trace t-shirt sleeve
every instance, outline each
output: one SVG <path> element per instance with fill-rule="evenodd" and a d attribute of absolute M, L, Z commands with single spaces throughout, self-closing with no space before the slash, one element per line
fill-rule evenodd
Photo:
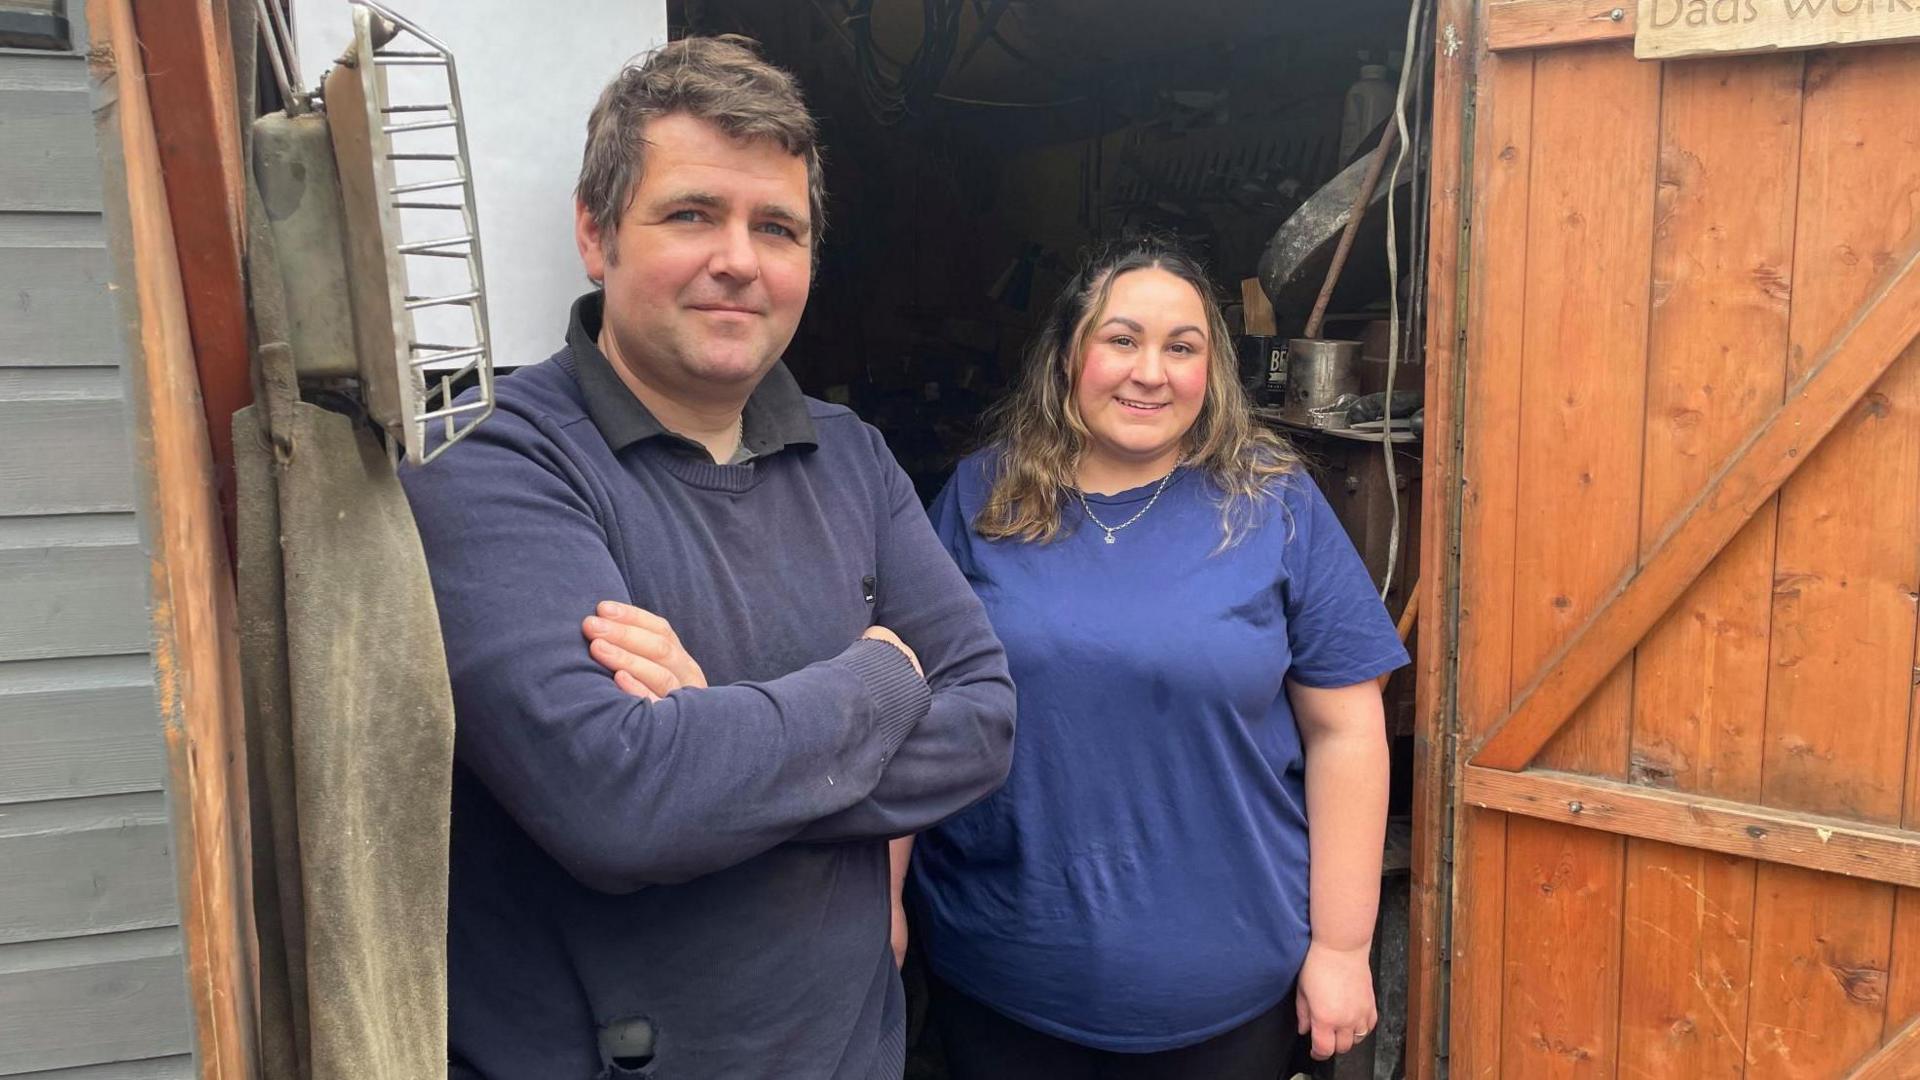
<path fill-rule="evenodd" d="M 1393 623 L 1358 552 L 1317 486 L 1302 473 L 1286 477 L 1283 504 L 1291 519 L 1284 524 L 1292 531 L 1286 546 L 1284 596 L 1292 664 L 1288 677 L 1293 681 L 1314 688 L 1336 688 L 1365 682 L 1405 665 L 1409 659 Z"/>
<path fill-rule="evenodd" d="M 962 461 L 927 509 L 927 515 L 935 535 L 964 574 L 970 571 L 970 546 L 968 542 L 969 523 L 961 506 L 961 492 L 964 471 L 976 467 L 970 459 Z"/>

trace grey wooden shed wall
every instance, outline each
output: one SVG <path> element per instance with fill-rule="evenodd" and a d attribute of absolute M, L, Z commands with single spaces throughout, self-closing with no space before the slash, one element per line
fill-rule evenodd
<path fill-rule="evenodd" d="M 173 1080 L 192 1076 L 191 1031 L 163 775 L 164 753 L 152 679 L 146 565 L 135 508 L 134 465 L 121 336 L 102 221 L 102 184 L 83 55 L 0 49 L 0 1076 L 66 1080 Z M 79 3 L 68 4 L 78 44 L 86 41 Z"/>

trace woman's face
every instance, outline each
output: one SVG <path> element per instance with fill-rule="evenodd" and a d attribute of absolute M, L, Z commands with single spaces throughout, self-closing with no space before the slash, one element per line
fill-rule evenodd
<path fill-rule="evenodd" d="M 1128 271 L 1113 279 L 1105 309 L 1095 316 L 1086 338 L 1074 400 L 1093 438 L 1089 451 L 1116 466 L 1170 468 L 1181 452 L 1181 442 L 1196 420 L 1206 396 L 1211 345 L 1205 306 L 1196 290 L 1180 277 L 1156 267 Z"/>

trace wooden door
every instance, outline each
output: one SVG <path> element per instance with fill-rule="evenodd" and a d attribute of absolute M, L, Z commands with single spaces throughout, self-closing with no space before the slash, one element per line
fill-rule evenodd
<path fill-rule="evenodd" d="M 1442 3 L 1439 40 L 1465 53 L 1460 322 L 1438 315 L 1429 400 L 1442 399 L 1436 447 L 1459 446 L 1429 477 L 1438 543 L 1428 543 L 1429 593 L 1452 629 L 1426 651 L 1435 778 L 1452 797 L 1448 1010 L 1442 1053 L 1454 1078 L 1920 1076 L 1920 816 L 1920 296 L 1920 47 L 1902 45 L 1658 63 L 1634 59 L 1632 2 Z"/>

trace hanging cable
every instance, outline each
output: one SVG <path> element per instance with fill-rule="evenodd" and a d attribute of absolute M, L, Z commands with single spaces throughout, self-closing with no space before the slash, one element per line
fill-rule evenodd
<path fill-rule="evenodd" d="M 963 0 L 921 0 L 922 24 L 921 39 L 908 59 L 890 65 L 893 71 L 883 70 L 884 58 L 874 40 L 872 24 L 874 0 L 851 0 L 846 21 L 853 50 L 857 81 L 868 112 L 883 126 L 893 126 L 923 111 L 928 101 L 934 97 L 958 46 L 960 19 L 965 6 Z"/>
<path fill-rule="evenodd" d="M 1382 442 L 1388 494 L 1392 510 L 1387 560 L 1381 588 L 1381 598 L 1386 599 L 1394 580 L 1403 528 L 1393 434 L 1392 400 L 1394 376 L 1401 354 L 1398 251 L 1395 209 L 1397 178 L 1410 150 L 1405 105 L 1414 65 L 1415 47 L 1427 0 L 1414 0 L 1410 7 L 1401 74 L 1396 94 L 1394 118 L 1400 145 L 1386 184 L 1386 249 L 1389 284 L 1389 346 L 1383 407 Z"/>

